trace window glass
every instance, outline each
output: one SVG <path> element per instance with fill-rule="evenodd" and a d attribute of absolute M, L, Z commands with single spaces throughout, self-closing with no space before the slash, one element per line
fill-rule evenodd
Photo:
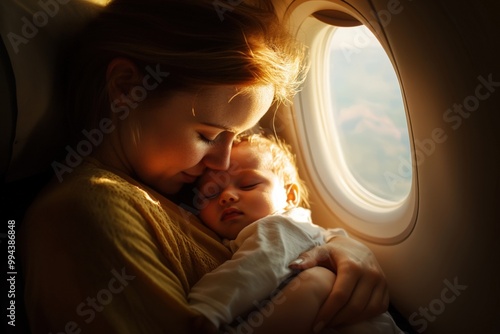
<path fill-rule="evenodd" d="M 329 80 L 331 107 L 334 122 L 333 127 L 340 145 L 341 154 L 351 177 L 358 193 L 368 193 L 382 199 L 397 202 L 403 200 L 409 193 L 411 187 L 412 173 L 409 136 L 404 105 L 400 87 L 394 68 L 384 49 L 369 29 L 364 26 L 335 29 L 331 35 L 329 53 Z"/>

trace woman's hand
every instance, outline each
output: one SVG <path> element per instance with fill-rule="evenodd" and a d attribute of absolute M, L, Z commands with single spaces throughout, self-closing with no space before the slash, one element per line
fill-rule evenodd
<path fill-rule="evenodd" d="M 329 269 L 336 273 L 337 277 L 330 295 L 321 308 L 316 318 L 315 332 L 326 326 L 331 327 L 339 325 L 357 322 L 371 318 L 386 311 L 389 304 L 389 296 L 384 274 L 374 255 L 368 247 L 357 241 L 343 236 L 336 236 L 324 245 L 316 247 L 300 255 L 299 259 L 291 263 L 290 268 L 302 270 L 316 266 L 321 266 Z"/>

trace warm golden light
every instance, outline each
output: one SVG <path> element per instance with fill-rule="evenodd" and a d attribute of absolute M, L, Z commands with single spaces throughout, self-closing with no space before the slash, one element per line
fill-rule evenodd
<path fill-rule="evenodd" d="M 95 3 L 103 6 L 107 4 L 107 3 L 111 1 L 112 0 L 86 0 L 89 2 Z"/>

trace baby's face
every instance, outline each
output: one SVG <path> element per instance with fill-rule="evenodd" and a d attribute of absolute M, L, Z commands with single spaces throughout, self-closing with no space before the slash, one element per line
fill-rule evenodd
<path fill-rule="evenodd" d="M 286 189 L 282 180 L 270 170 L 266 168 L 262 160 L 263 154 L 246 142 L 243 142 L 233 147 L 230 157 L 230 168 L 226 171 L 207 170 L 201 178 L 198 187 L 201 194 L 203 204 L 200 210 L 200 217 L 205 224 L 221 236 L 228 239 L 235 239 L 239 232 L 251 223 L 275 212 L 284 209 L 288 206 Z"/>

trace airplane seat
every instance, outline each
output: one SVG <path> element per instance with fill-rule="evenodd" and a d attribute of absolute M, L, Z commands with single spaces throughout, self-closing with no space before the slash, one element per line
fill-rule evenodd
<path fill-rule="evenodd" d="M 14 75 L 6 47 L 2 40 L 0 38 L 0 90 L 2 94 L 0 97 L 0 126 L 2 127 L 0 133 L 0 152 L 1 156 L 0 163 L 0 172 L 4 180 L 5 178 L 12 151 L 12 145 L 16 119 L 16 111 L 15 82 Z"/>
<path fill-rule="evenodd" d="M 85 0 L 1 0 L 0 5 L 0 162 L 2 213 L 2 230 L 0 234 L 0 244 L 7 252 L 7 221 L 13 221 L 16 233 L 21 225 L 24 213 L 38 192 L 54 174 L 50 165 L 64 145 L 66 136 L 64 125 L 63 98 L 61 92 L 62 81 L 58 79 L 57 72 L 62 69 L 59 52 L 83 24 L 97 12 L 98 6 Z M 29 333 L 23 305 L 23 290 L 21 264 L 17 255 L 15 268 L 18 274 L 16 280 L 16 327 L 6 325 L 7 331 L 15 329 L 15 333 Z"/>
<path fill-rule="evenodd" d="M 71 38 L 96 11 L 99 6 L 85 0 L 70 1 L 66 0 L 3 0 L 0 4 L 0 31 L 1 35 L 0 56 L 0 73 L 2 92 L 0 102 L 2 109 L 0 117 L 2 129 L 0 148 L 2 158 L 0 168 L 4 186 L 21 181 L 48 171 L 51 163 L 65 141 L 66 135 L 63 125 L 64 116 L 63 111 L 64 96 L 61 95 L 62 83 L 57 73 L 63 70 L 63 59 L 61 51 Z"/>

